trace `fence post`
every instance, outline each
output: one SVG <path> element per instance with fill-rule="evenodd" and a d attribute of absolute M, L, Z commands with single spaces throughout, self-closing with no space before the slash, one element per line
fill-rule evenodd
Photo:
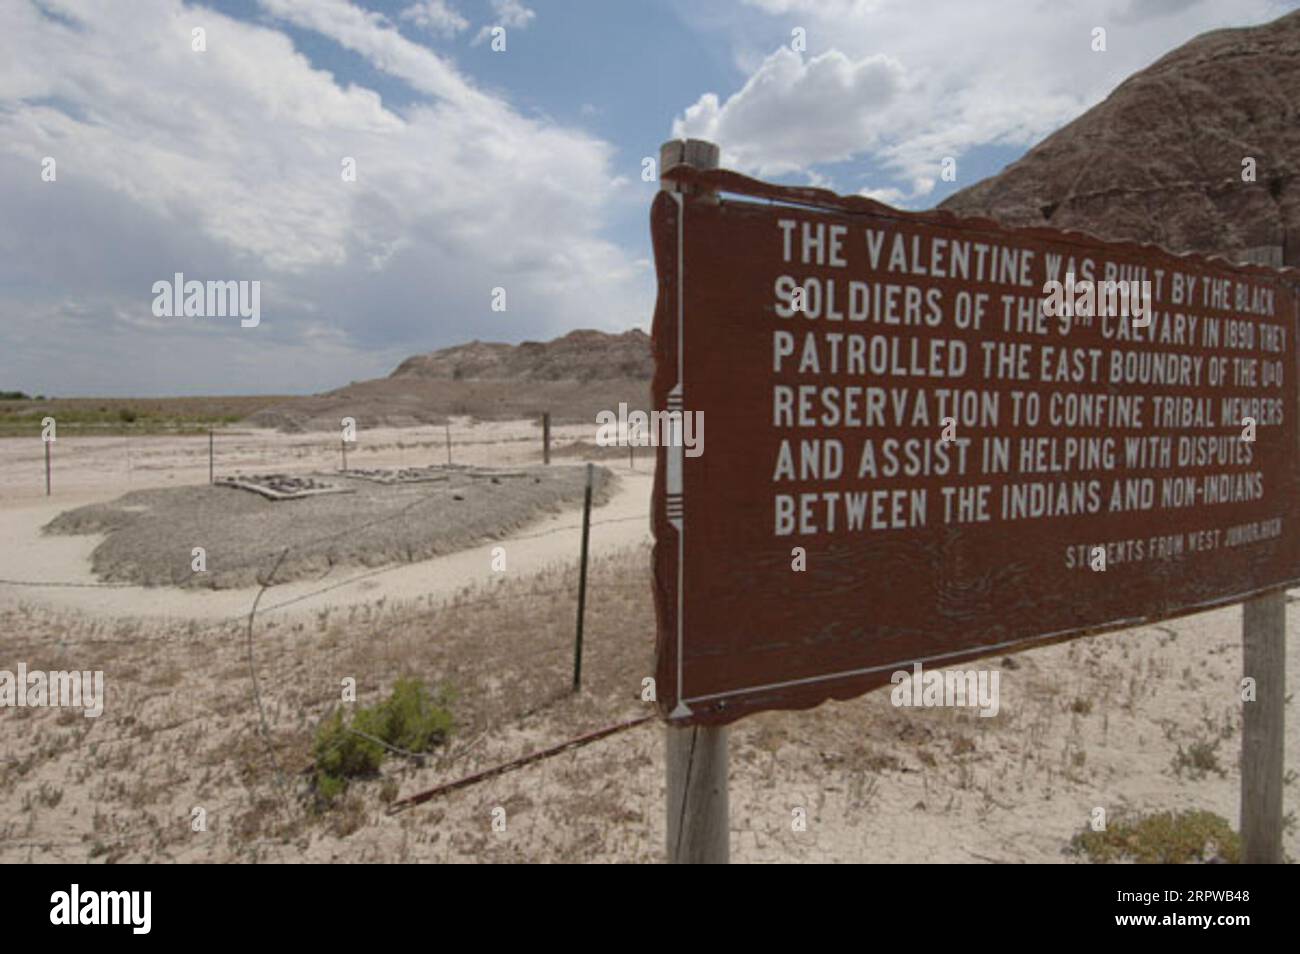
<path fill-rule="evenodd" d="M 666 724 L 667 836 L 667 858 L 670 863 L 727 863 L 729 859 L 728 727 L 701 726 L 677 727 Z M 700 140 L 671 140 L 660 147 L 659 174 L 675 165 L 686 163 L 702 169 L 716 168 L 719 163 L 719 146 Z M 679 192 L 679 187 L 661 179 L 661 189 Z"/>
<path fill-rule="evenodd" d="M 50 446 L 51 442 L 48 440 L 44 440 L 45 472 L 46 495 L 51 496 L 51 455 Z"/>
<path fill-rule="evenodd" d="M 586 586 L 588 558 L 589 534 L 593 476 L 593 464 L 586 463 L 586 485 L 584 499 L 577 615 L 574 663 L 572 689 L 574 693 L 580 692 Z"/>
<path fill-rule="evenodd" d="M 449 421 L 445 422 L 445 433 L 447 457 L 447 463 L 449 467 L 452 465 L 452 456 Z"/>
<path fill-rule="evenodd" d="M 544 465 L 549 465 L 550 461 L 550 434 L 551 430 L 550 413 L 544 411 L 543 418 L 543 436 L 544 458 Z"/>
<path fill-rule="evenodd" d="M 1283 809 L 1282 801 L 1284 734 L 1286 591 L 1280 588 L 1243 601 L 1243 676 L 1255 680 L 1255 701 L 1243 701 L 1240 828 L 1243 863 L 1274 864 L 1283 862 L 1282 835 Z M 1247 262 L 1278 267 L 1283 264 L 1283 247 L 1276 244 L 1248 249 L 1244 256 Z"/>
<path fill-rule="evenodd" d="M 214 446 L 213 431 L 210 427 L 209 432 L 209 483 L 214 485 Z"/>

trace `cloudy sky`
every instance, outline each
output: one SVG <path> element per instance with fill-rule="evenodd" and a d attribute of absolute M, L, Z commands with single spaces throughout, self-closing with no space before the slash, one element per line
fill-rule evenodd
<path fill-rule="evenodd" d="M 643 160 L 673 135 L 719 141 L 727 166 L 770 179 L 869 194 L 899 206 L 922 209 L 998 170 L 1167 51 L 1206 29 L 1262 22 L 1300 6 L 1296 0 L 587 0 L 0 0 L 0 389 L 64 395 L 287 393 L 320 390 L 387 373 L 406 355 L 471 340 L 543 340 L 576 328 L 648 328 L 654 288 L 646 218 L 656 183 L 642 181 Z M 188 279 L 261 282 L 261 320 L 155 317 L 153 286 L 179 272 Z M 943 157 L 956 159 L 956 182 L 939 178 Z M 1106 52 L 1091 50 L 1094 28 L 1106 28 Z M 505 311 L 492 310 L 493 288 L 505 288 Z"/>

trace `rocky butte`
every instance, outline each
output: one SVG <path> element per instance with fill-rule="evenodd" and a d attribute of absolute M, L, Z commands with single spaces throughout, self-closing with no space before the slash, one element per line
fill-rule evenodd
<path fill-rule="evenodd" d="M 1300 157 L 1300 10 L 1260 26 L 1219 30 L 1202 34 L 1124 81 L 1102 102 L 1050 136 L 1000 173 L 951 196 L 939 207 L 964 215 L 983 215 L 1009 225 L 1074 229 L 1102 237 L 1156 243 L 1173 251 L 1224 255 L 1235 260 L 1254 247 L 1283 244 L 1285 264 L 1300 265 L 1300 189 L 1294 180 Z M 1243 181 L 1243 160 L 1254 159 L 1254 182 Z"/>

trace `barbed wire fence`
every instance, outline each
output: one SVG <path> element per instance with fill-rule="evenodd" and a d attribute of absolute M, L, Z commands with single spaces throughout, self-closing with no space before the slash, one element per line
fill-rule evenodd
<path fill-rule="evenodd" d="M 107 461 L 117 457 L 120 469 L 129 475 L 134 471 L 201 471 L 204 465 L 217 461 L 238 469 L 268 467 L 264 457 L 274 446 L 243 430 L 222 431 L 210 425 L 132 431 L 117 427 L 90 428 L 67 425 L 55 442 L 54 476 L 74 462 L 83 466 L 97 457 Z M 444 437 L 443 423 L 424 423 L 414 426 L 421 433 L 384 439 L 350 442 L 349 453 L 397 450 L 401 466 L 407 466 L 406 453 L 424 451 L 428 458 L 427 465 L 440 465 L 445 446 L 457 449 L 543 443 L 541 416 L 533 422 L 538 426 L 539 435 L 467 436 L 448 427 Z M 311 461 L 310 466 L 339 471 L 333 463 L 340 461 L 340 442 L 332 436 L 287 433 L 278 449 L 297 466 Z M 29 435 L 5 432 L 15 446 L 7 449 L 7 464 L 24 467 L 31 465 L 36 476 L 43 480 L 43 442 L 39 440 L 39 427 Z M 161 464 L 142 463 L 152 455 L 149 440 L 194 438 L 194 450 L 181 450 L 181 463 Z M 551 446 L 551 456 L 569 453 L 590 454 L 594 449 L 579 438 L 572 444 Z M 604 455 L 612 458 L 623 455 L 621 447 Z M 535 456 L 539 464 L 546 454 L 540 446 Z"/>
<path fill-rule="evenodd" d="M 341 539 L 367 528 L 407 518 L 411 511 L 434 498 L 432 493 L 423 495 L 395 512 L 255 556 L 254 561 L 275 559 L 270 571 L 258 580 L 260 584 L 249 611 L 216 619 L 195 629 L 192 625 L 180 638 L 199 638 L 244 623 L 252 700 L 257 710 L 257 728 L 274 770 L 275 791 L 281 806 L 290 811 L 287 781 L 272 741 L 269 722 L 260 694 L 254 656 L 254 620 L 336 590 L 424 561 L 411 560 L 368 569 L 280 601 L 261 602 L 274 583 L 274 575 L 291 551 Z M 467 596 L 465 591 L 448 594 L 435 608 L 403 608 L 392 621 L 410 624 L 471 608 L 503 605 L 510 602 L 574 594 L 574 583 L 540 589 L 534 587 L 506 592 L 490 592 L 480 596 Z M 531 665 L 541 658 L 555 656 L 558 665 L 572 647 L 561 644 L 536 647 L 513 647 L 496 654 L 476 656 L 477 664 L 518 666 L 522 660 Z M 44 580 L 0 578 L 0 586 L 31 589 L 51 588 L 112 589 L 139 587 L 136 582 Z M 566 751 L 590 737 L 597 738 L 645 723 L 646 718 L 638 718 L 561 743 L 554 752 Z M 499 543 L 506 544 L 580 530 L 577 525 L 564 525 L 501 538 Z M 561 690 L 513 716 L 519 722 L 569 695 Z M 485 731 L 444 758 L 449 766 L 463 758 L 486 735 Z M 624 591 L 647 590 L 647 581 L 604 582 L 601 588 Z M 591 520 L 590 527 L 644 520 L 649 523 L 648 514 Z M 485 778 L 537 760 L 527 757 L 479 774 Z M 169 641 L 178 638 L 174 632 L 155 636 L 136 635 L 140 641 Z M 101 739 L 100 744 L 110 746 L 128 739 Z M 467 782 L 463 778 L 444 787 L 453 789 Z M 89 643 L 115 641 L 88 639 Z M 462 442 L 491 444 L 499 441 Z M 332 574 L 337 567 L 331 566 L 326 575 Z M 181 722 L 196 721 L 201 715 Z M 129 833 L 113 833 L 122 838 Z"/>

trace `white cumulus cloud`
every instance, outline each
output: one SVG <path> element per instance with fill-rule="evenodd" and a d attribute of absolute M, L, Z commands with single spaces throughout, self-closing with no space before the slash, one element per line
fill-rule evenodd
<path fill-rule="evenodd" d="M 5 3 L 5 28 L 0 34 L 0 209 L 0 324 L 26 329 L 0 349 L 0 378 L 63 393 L 209 390 L 281 393 L 385 373 L 409 353 L 472 339 L 545 338 L 581 325 L 619 331 L 648 321 L 653 283 L 645 262 L 605 236 L 612 215 L 645 199 L 613 171 L 613 146 L 589 133 L 515 111 L 508 101 L 478 89 L 432 50 L 403 38 L 390 20 L 340 0 L 263 0 L 269 20 L 248 23 L 175 0 L 134 0 L 129 4 L 89 4 L 76 0 Z M 261 280 L 263 321 L 255 330 L 217 321 L 155 319 L 150 286 L 179 272 L 198 280 Z M 313 66 L 281 28 L 285 22 L 327 37 L 408 86 L 415 102 L 394 109 L 373 91 Z M 490 311 L 491 288 L 508 288 L 509 312 Z M 41 160 L 57 161 L 57 180 L 41 181 Z M 193 28 L 206 30 L 206 52 L 191 49 Z M 356 181 L 344 181 L 344 160 L 355 162 Z"/>
<path fill-rule="evenodd" d="M 738 92 L 722 103 L 714 93 L 706 93 L 674 123 L 673 136 L 703 138 L 723 145 L 724 160 L 762 174 L 776 174 L 801 169 L 814 163 L 847 159 L 872 145 L 880 136 L 879 117 L 904 85 L 903 69 L 896 61 L 876 54 L 855 61 L 835 49 L 810 59 L 783 46 L 770 56 Z"/>
<path fill-rule="evenodd" d="M 518 0 L 489 0 L 494 14 L 491 21 L 480 29 L 473 40 L 473 44 L 479 44 L 489 37 L 493 27 L 502 27 L 521 30 L 527 27 L 536 16 L 535 11 L 526 7 Z"/>
<path fill-rule="evenodd" d="M 420 0 L 402 10 L 400 19 L 409 20 L 417 27 L 439 36 L 451 37 L 469 28 L 470 22 L 464 17 L 445 0 Z"/>
<path fill-rule="evenodd" d="M 706 89 L 674 119 L 673 133 L 714 139 L 742 170 L 759 174 L 812 173 L 812 166 L 854 158 L 869 161 L 889 173 L 891 194 L 923 198 L 939 178 L 942 161 L 986 144 L 1027 148 L 1104 98 L 1118 83 L 1196 35 L 1212 29 L 1265 22 L 1297 6 L 1292 0 L 1092 0 L 1067 4 L 1025 0 L 744 0 L 743 4 L 698 15 L 698 28 L 722 33 L 731 43 L 734 60 L 743 77 L 736 90 Z M 808 50 L 801 55 L 789 46 L 792 29 L 802 28 Z M 1093 29 L 1107 29 L 1107 52 L 1092 50 Z"/>

